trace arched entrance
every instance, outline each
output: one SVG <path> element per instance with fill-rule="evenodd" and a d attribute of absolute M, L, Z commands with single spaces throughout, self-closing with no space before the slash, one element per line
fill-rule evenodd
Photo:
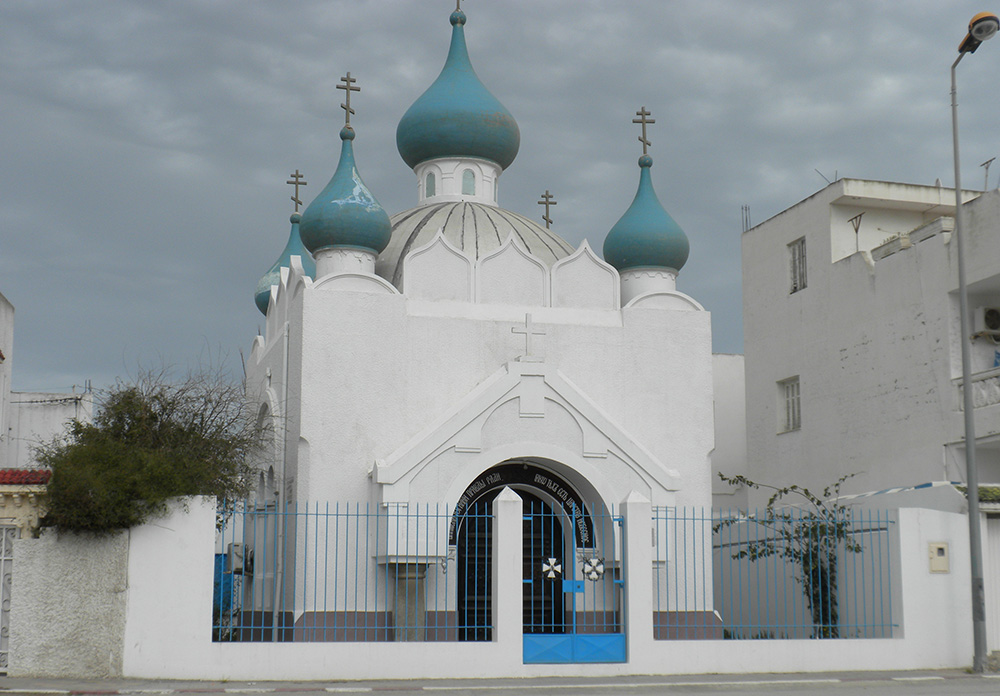
<path fill-rule="evenodd" d="M 564 529 L 561 519 L 545 501 L 528 491 L 523 490 L 518 492 L 523 501 L 524 515 L 522 526 L 523 575 L 523 633 L 564 633 L 566 629 L 565 606 L 561 585 L 552 578 L 546 578 L 542 568 L 550 558 L 559 565 L 565 557 Z M 491 506 L 500 489 L 494 489 L 484 493 L 468 506 L 467 511 L 459 525 L 457 543 L 459 634 L 460 640 L 492 640 L 492 525 Z"/>
<path fill-rule="evenodd" d="M 576 488 L 552 470 L 534 462 L 517 460 L 493 466 L 470 484 L 456 506 L 449 540 L 456 546 L 459 635 L 460 640 L 492 640 L 493 611 L 492 564 L 492 503 L 504 486 L 513 488 L 523 500 L 522 543 L 522 609 L 525 662 L 605 662 L 624 661 L 624 637 L 620 620 L 623 584 L 616 574 L 616 548 L 620 548 L 621 521 L 598 506 L 586 503 Z"/>

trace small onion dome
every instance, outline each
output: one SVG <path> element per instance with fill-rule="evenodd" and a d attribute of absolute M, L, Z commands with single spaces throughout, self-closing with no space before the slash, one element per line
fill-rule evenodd
<path fill-rule="evenodd" d="M 402 260 L 411 251 L 432 242 L 439 229 L 450 243 L 474 260 L 484 257 L 501 246 L 512 233 L 532 255 L 550 266 L 556 261 L 573 253 L 573 247 L 553 232 L 518 214 L 490 205 L 473 202 L 448 202 L 419 206 L 392 216 L 392 240 L 376 261 L 375 273 L 401 289 L 402 273 Z"/>
<path fill-rule="evenodd" d="M 652 185 L 650 171 L 653 159 L 648 155 L 644 155 L 639 159 L 640 173 L 639 186 L 632 204 L 611 230 L 605 240 L 603 250 L 605 260 L 621 272 L 632 268 L 661 267 L 679 271 L 687 261 L 689 253 L 689 242 L 684 232 L 661 205 Z"/>
<path fill-rule="evenodd" d="M 340 133 L 342 148 L 337 170 L 327 185 L 305 210 L 301 218 L 301 238 L 304 245 L 314 256 L 321 250 L 336 247 L 351 247 L 372 250 L 377 254 L 388 244 L 390 237 L 390 223 L 388 215 L 363 182 L 356 168 L 352 145 L 355 134 L 351 126 L 345 126 Z"/>
<path fill-rule="evenodd" d="M 449 54 L 439 77 L 411 106 L 398 124 L 396 137 L 399 154 L 410 168 L 430 159 L 445 157 L 474 157 L 497 163 L 504 170 L 517 157 L 520 141 L 519 129 L 512 115 L 488 90 L 478 78 L 470 62 L 464 35 L 465 13 L 455 10 L 450 19 L 453 29 Z"/>
<path fill-rule="evenodd" d="M 280 268 L 285 267 L 290 267 L 290 257 L 297 255 L 301 257 L 303 270 L 311 278 L 315 277 L 315 263 L 311 255 L 302 243 L 299 230 L 301 215 L 297 212 L 290 215 L 291 231 L 285 247 L 278 259 L 256 285 L 255 303 L 261 313 L 266 315 L 269 301 L 271 287 L 280 283 Z"/>

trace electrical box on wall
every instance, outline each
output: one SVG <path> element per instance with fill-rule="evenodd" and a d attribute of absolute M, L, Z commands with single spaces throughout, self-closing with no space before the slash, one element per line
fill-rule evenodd
<path fill-rule="evenodd" d="M 950 567 L 948 543 L 944 542 L 931 542 L 929 545 L 929 569 L 931 573 L 950 573 Z"/>
<path fill-rule="evenodd" d="M 243 543 L 231 543 L 228 545 L 227 564 L 227 572 L 238 574 L 242 574 L 244 570 L 244 560 L 245 548 Z"/>

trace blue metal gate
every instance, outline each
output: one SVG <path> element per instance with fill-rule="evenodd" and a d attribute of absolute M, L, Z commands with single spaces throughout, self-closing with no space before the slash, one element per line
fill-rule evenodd
<path fill-rule="evenodd" d="M 524 502 L 523 533 L 524 632 L 523 639 L 523 659 L 525 663 L 605 663 L 626 661 L 626 645 L 623 624 L 624 580 L 621 576 L 622 518 L 613 514 L 589 514 L 573 506 L 568 510 L 561 505 L 554 508 L 540 498 L 524 491 L 518 491 Z"/>

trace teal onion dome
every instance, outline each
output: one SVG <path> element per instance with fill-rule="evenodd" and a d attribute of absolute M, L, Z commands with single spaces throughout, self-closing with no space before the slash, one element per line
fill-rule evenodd
<path fill-rule="evenodd" d="M 604 242 L 603 253 L 606 261 L 620 271 L 636 268 L 651 267 L 661 267 L 679 271 L 687 261 L 689 253 L 689 242 L 684 232 L 662 206 L 653 188 L 650 172 L 652 157 L 644 155 L 639 159 L 640 173 L 639 186 L 632 204 L 610 231 Z"/>
<path fill-rule="evenodd" d="M 470 62 L 464 34 L 466 15 L 461 10 L 451 13 L 452 37 L 448 57 L 438 78 L 411 106 L 398 124 L 396 138 L 398 151 L 410 169 L 427 160 L 445 157 L 473 157 L 495 162 L 504 170 L 513 162 L 519 150 L 520 136 L 517 124 L 510 112 L 494 97 L 478 78 Z"/>
<path fill-rule="evenodd" d="M 290 234 L 285 247 L 278 259 L 258 282 L 255 295 L 255 303 L 260 312 L 266 315 L 269 302 L 271 286 L 280 284 L 280 268 L 291 266 L 291 256 L 300 256 L 303 269 L 307 276 L 314 279 L 316 270 L 315 262 L 310 254 L 301 241 L 299 227 L 301 216 L 297 211 L 290 216 L 291 228 Z"/>
<path fill-rule="evenodd" d="M 342 149 L 337 169 L 327 185 L 308 206 L 302 215 L 300 226 L 301 239 L 305 247 L 314 255 L 321 250 L 336 247 L 350 247 L 366 249 L 379 253 L 388 244 L 391 233 L 391 226 L 388 215 L 363 182 L 356 168 L 352 144 L 355 134 L 350 125 L 341 129 Z"/>

